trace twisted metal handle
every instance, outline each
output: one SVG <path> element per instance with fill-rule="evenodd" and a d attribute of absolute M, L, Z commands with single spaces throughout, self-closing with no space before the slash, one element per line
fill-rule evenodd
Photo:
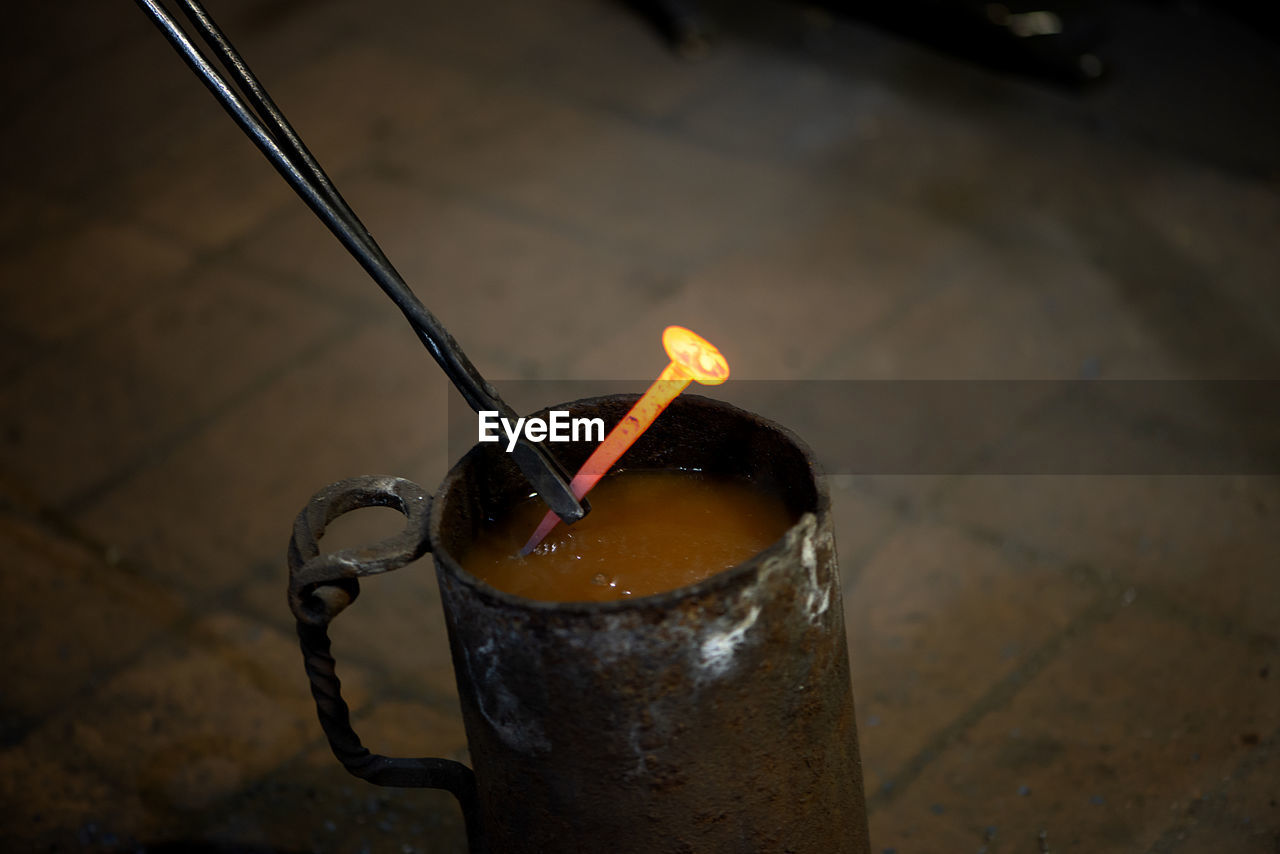
<path fill-rule="evenodd" d="M 359 577 L 395 570 L 419 558 L 430 549 L 428 528 L 431 499 L 419 485 L 398 477 L 359 477 L 331 484 L 316 494 L 297 517 L 288 551 L 290 607 L 296 619 L 298 636 L 319 720 L 335 755 L 352 775 L 382 786 L 440 788 L 451 792 L 458 800 L 463 812 L 471 854 L 483 854 L 485 848 L 479 826 L 476 784 L 473 770 L 460 762 L 438 758 L 398 758 L 372 753 L 363 744 L 351 725 L 349 708 L 343 699 L 327 630 L 329 623 L 359 595 Z M 321 555 L 318 545 L 326 527 L 340 516 L 352 510 L 376 506 L 393 507 L 408 520 L 403 532 L 370 545 Z"/>

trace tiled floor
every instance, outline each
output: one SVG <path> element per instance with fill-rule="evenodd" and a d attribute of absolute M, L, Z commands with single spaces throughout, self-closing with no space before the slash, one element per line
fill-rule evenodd
<path fill-rule="evenodd" d="M 644 379 L 658 372 L 660 328 L 682 322 L 721 344 L 742 380 L 1280 379 L 1280 127 L 1271 97 L 1280 83 L 1280 45 L 1207 7 L 1114 4 L 1115 79 L 1084 95 L 982 70 L 856 23 L 785 3 L 714 4 L 724 35 L 704 61 L 677 61 L 619 2 L 207 2 L 410 282 L 491 379 Z M 6 34 L 0 251 L 0 664 L 0 847 L 14 851 L 463 851 L 461 817 L 448 794 L 377 789 L 344 774 L 322 741 L 285 604 L 284 547 L 294 515 L 318 487 L 353 474 L 386 471 L 434 486 L 450 464 L 447 384 L 394 310 L 220 112 L 131 3 L 25 4 Z M 833 473 L 831 477 L 874 852 L 1280 852 L 1280 483 L 1274 457 L 1204 475 L 1022 471 Z M 334 630 L 345 688 L 366 739 L 383 752 L 467 758 L 434 578 L 423 564 L 376 581 Z M 1174 432 L 1232 421 L 1212 397 L 1175 414 Z M 821 418 L 807 438 L 817 447 L 858 441 Z M 988 453 L 1017 455 L 1017 429 Z"/>

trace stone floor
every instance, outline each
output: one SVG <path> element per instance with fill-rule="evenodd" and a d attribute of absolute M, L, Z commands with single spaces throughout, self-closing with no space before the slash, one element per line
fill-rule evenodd
<path fill-rule="evenodd" d="M 682 322 L 721 345 L 743 380 L 1069 380 L 1280 379 L 1280 47 L 1239 21 L 1197 5 L 1113 4 L 1111 80 L 1080 93 L 968 64 L 858 22 L 787 3 L 712 4 L 722 37 L 702 61 L 677 60 L 621 4 L 583 0 L 484 3 L 209 0 L 208 4 L 411 284 L 490 378 L 642 380 L 658 373 L 660 328 Z M 399 316 L 226 118 L 131 3 L 23 4 L 6 29 L 0 253 L 0 638 L 0 833 L 5 851 L 464 851 L 460 814 L 448 794 L 375 788 L 346 775 L 329 753 L 314 716 L 285 602 L 284 548 L 293 516 L 319 486 L 355 474 L 384 471 L 434 486 L 451 463 L 446 383 Z M 1227 466 L 1196 476 L 1134 470 L 835 471 L 831 473 L 873 852 L 1280 852 L 1280 485 L 1271 466 Z M 434 579 L 423 564 L 375 581 L 334 630 L 345 689 L 366 742 L 386 753 L 467 757 Z M 819 417 L 806 437 L 819 447 L 859 440 Z M 1223 414 L 1211 398 L 1187 409 L 1187 429 Z M 358 540 L 388 522 L 377 514 L 339 534 Z M 1013 426 L 990 453 L 1017 444 Z"/>

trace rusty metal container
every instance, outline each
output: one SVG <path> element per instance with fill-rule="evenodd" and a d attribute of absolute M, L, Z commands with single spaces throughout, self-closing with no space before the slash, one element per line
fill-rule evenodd
<path fill-rule="evenodd" d="M 682 468 L 745 475 L 784 500 L 798 520 L 780 541 L 745 563 L 688 587 L 647 597 L 602 603 L 541 603 L 496 591 L 472 577 L 458 562 L 487 520 L 528 494 L 528 484 L 498 445 L 478 445 L 448 474 L 434 502 L 404 480 L 368 479 L 332 486 L 302 512 L 291 548 L 291 596 L 323 725 L 337 754 L 354 774 L 388 785 L 435 785 L 453 790 L 462 803 L 473 851 L 519 852 L 734 852 L 868 852 L 869 846 L 837 564 L 827 496 L 806 449 L 783 428 L 726 404 L 687 395 L 677 400 L 622 459 L 626 468 Z M 443 760 L 395 760 L 369 754 L 350 731 L 333 672 L 323 625 L 355 595 L 356 576 L 409 561 L 429 545 L 438 576 L 473 769 Z M 315 542 L 325 523 L 346 510 L 372 503 L 401 507 L 410 523 L 400 540 L 345 554 L 320 556 Z M 555 407 L 613 424 L 625 414 L 635 397 L 618 395 Z M 565 446 L 564 462 L 575 469 L 591 449 Z M 429 544 L 420 541 L 429 503 Z"/>

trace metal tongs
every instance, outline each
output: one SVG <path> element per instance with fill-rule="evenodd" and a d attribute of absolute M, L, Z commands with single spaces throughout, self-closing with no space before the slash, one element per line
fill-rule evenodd
<path fill-rule="evenodd" d="M 233 119 L 295 191 L 405 315 L 416 334 L 473 410 L 494 410 L 514 422 L 516 414 L 478 372 L 451 335 L 406 284 L 233 46 L 197 0 L 174 0 L 206 45 L 230 76 L 230 81 L 209 61 L 158 0 L 136 0 Z M 523 474 L 550 509 L 568 524 L 583 518 L 590 508 L 585 500 L 580 502 L 570 490 L 568 473 L 542 445 L 522 437 L 511 453 Z"/>

